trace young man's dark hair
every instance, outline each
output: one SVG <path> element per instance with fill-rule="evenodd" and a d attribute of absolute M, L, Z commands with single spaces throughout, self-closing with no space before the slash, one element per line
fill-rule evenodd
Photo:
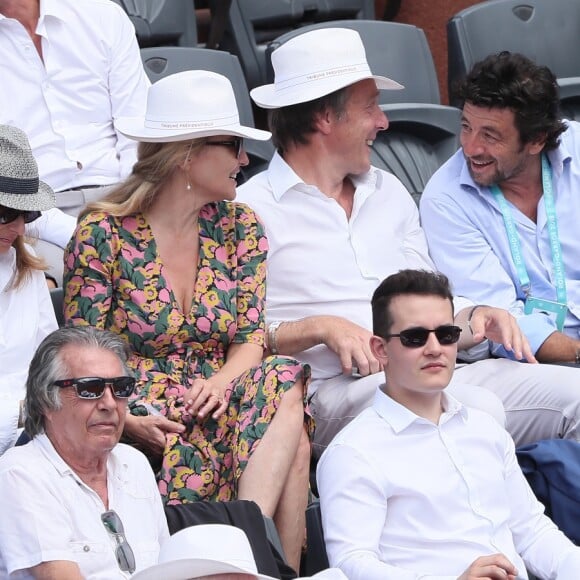
<path fill-rule="evenodd" d="M 516 126 L 522 145 L 545 137 L 545 150 L 551 150 L 557 147 L 560 135 L 566 128 L 561 119 L 558 87 L 555 75 L 545 66 L 540 66 L 521 54 L 504 51 L 490 56 L 475 64 L 464 80 L 459 83 L 455 89 L 456 96 L 463 104 L 467 102 L 475 106 L 490 108 L 507 108 L 514 112 Z"/>
<path fill-rule="evenodd" d="M 373 334 L 383 337 L 390 333 L 393 320 L 389 307 L 393 298 L 399 295 L 408 294 L 437 296 L 450 301 L 453 313 L 453 297 L 448 278 L 442 273 L 424 270 L 404 269 L 386 278 L 377 288 L 372 297 Z"/>

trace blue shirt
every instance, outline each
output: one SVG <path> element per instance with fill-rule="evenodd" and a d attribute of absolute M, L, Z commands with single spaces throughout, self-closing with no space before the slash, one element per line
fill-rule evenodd
<path fill-rule="evenodd" d="M 422 224 L 428 240 L 430 254 L 438 268 L 450 278 L 455 293 L 466 296 L 476 302 L 507 309 L 516 317 L 534 352 L 538 350 L 547 337 L 557 329 L 550 316 L 539 313 L 523 315 L 525 297 L 513 261 L 501 211 L 490 188 L 478 186 L 470 175 L 461 149 L 432 176 L 423 193 L 420 209 Z M 568 121 L 568 128 L 562 135 L 559 147 L 547 153 L 552 169 L 552 177 L 559 234 L 565 268 L 568 312 L 563 332 L 577 340 L 580 332 L 580 240 L 578 231 L 580 222 L 580 123 Z M 553 263 L 543 198 L 538 205 L 536 224 L 508 201 L 519 236 L 523 256 L 531 283 L 531 296 L 556 301 L 556 292 L 553 276 Z"/>

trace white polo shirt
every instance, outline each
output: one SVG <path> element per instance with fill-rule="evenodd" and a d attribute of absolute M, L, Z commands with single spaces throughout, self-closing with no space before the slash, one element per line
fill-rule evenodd
<path fill-rule="evenodd" d="M 129 578 L 130 574 L 121 572 L 115 556 L 115 543 L 101 521 L 101 515 L 106 509 L 97 493 L 83 482 L 58 455 L 47 436 L 43 434 L 35 437 L 28 445 L 10 449 L 0 459 L 0 578 L 5 578 L 15 570 L 26 569 L 47 561 L 65 560 L 77 562 L 84 578 L 91 580 L 108 580 Z M 109 508 L 116 511 L 123 523 L 126 538 L 135 555 L 137 571 L 157 563 L 160 543 L 169 536 L 166 519 L 154 475 L 145 455 L 129 446 L 119 443 L 111 452 L 107 463 Z"/>

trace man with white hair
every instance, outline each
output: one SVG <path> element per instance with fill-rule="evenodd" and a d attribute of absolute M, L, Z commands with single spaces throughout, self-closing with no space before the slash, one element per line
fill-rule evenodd
<path fill-rule="evenodd" d="M 388 128 L 388 120 L 378 105 L 378 90 L 403 88 L 396 82 L 371 73 L 359 34 L 349 29 L 330 28 L 309 31 L 289 40 L 272 53 L 275 83 L 252 89 L 251 96 L 259 106 L 269 109 L 269 124 L 277 150 L 267 170 L 238 188 L 238 199 L 251 205 L 264 221 L 269 240 L 267 303 L 268 343 L 271 352 L 290 354 L 312 365 L 311 408 L 316 420 L 315 453 L 319 453 L 339 430 L 372 402 L 373 393 L 382 380 L 381 365 L 369 349 L 371 322 L 369 299 L 381 279 L 403 268 L 434 269 L 414 201 L 396 177 L 370 165 L 370 147 L 378 132 Z M 551 437 L 578 437 L 576 416 L 580 416 L 580 395 L 574 408 L 575 418 L 564 417 L 562 409 L 545 408 L 553 383 L 568 383 L 570 393 L 577 391 L 578 370 L 517 363 L 511 359 L 536 361 L 514 318 L 507 311 L 456 299 L 455 323 L 463 329 L 459 346 L 463 360 L 484 359 L 458 368 L 449 388 L 466 404 L 492 410 L 501 421 L 503 410 L 493 392 L 505 401 L 505 394 L 517 388 L 530 397 L 520 397 L 523 407 L 545 415 L 541 432 L 527 421 L 518 421 L 518 409 L 506 407 L 508 428 L 518 444 Z M 502 358 L 488 359 L 490 346 Z"/>

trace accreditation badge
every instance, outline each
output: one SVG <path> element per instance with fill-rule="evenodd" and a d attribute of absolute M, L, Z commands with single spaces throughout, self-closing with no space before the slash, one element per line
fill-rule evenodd
<path fill-rule="evenodd" d="M 525 301 L 524 313 L 527 315 L 535 312 L 539 312 L 550 317 L 555 322 L 557 329 L 561 332 L 563 331 L 565 320 L 567 313 L 567 305 L 557 302 L 530 296 Z"/>

